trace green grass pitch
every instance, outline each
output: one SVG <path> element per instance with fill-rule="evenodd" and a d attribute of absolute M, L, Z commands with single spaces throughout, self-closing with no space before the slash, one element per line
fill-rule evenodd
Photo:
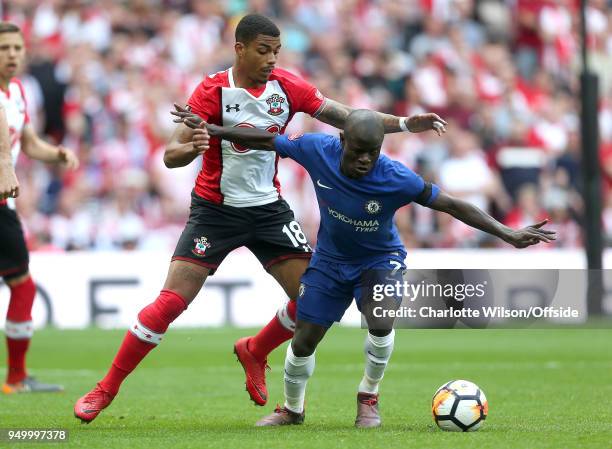
<path fill-rule="evenodd" d="M 164 341 L 127 380 L 115 402 L 90 425 L 82 425 L 72 416 L 73 401 L 91 388 L 105 372 L 123 336 L 123 332 L 95 330 L 75 331 L 42 330 L 35 335 L 29 357 L 30 372 L 44 381 L 65 384 L 65 394 L 8 396 L 0 397 L 0 428 L 69 428 L 70 440 L 51 447 L 117 448 L 330 448 L 535 448 L 612 448 L 612 330 L 398 330 L 393 358 L 381 387 L 382 429 L 358 430 L 353 427 L 356 389 L 363 370 L 363 329 L 333 328 L 317 351 L 317 367 L 307 389 L 306 424 L 284 428 L 253 428 L 254 422 L 281 401 L 284 346 L 271 356 L 268 383 L 271 398 L 267 407 L 255 407 L 248 399 L 243 383 L 243 373 L 232 352 L 233 340 L 250 332 L 236 329 L 170 330 Z M 469 379 L 482 387 L 490 402 L 490 414 L 481 431 L 471 433 L 445 433 L 436 428 L 430 413 L 430 400 L 437 387 L 450 379 Z M 0 447 L 42 447 L 40 443 L 32 444 L 0 442 Z"/>

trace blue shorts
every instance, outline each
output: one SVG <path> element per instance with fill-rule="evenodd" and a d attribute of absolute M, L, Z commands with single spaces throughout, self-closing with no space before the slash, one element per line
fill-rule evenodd
<path fill-rule="evenodd" d="M 297 304 L 297 316 L 299 320 L 317 324 L 327 328 L 331 327 L 334 322 L 339 322 L 355 297 L 357 306 L 360 311 L 362 298 L 370 294 L 372 287 L 375 283 L 380 284 L 402 282 L 405 268 L 403 253 L 378 256 L 361 264 L 347 264 L 332 262 L 319 258 L 315 252 L 309 266 L 301 279 L 300 293 Z M 402 298 L 397 298 L 400 303 Z"/>

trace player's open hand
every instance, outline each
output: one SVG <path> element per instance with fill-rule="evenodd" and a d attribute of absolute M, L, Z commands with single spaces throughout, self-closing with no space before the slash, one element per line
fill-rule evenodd
<path fill-rule="evenodd" d="M 556 231 L 547 230 L 541 228 L 549 221 L 546 219 L 536 224 L 520 229 L 509 232 L 505 239 L 503 239 L 517 248 L 524 248 L 538 244 L 541 242 L 548 243 L 556 239 Z"/>
<path fill-rule="evenodd" d="M 175 110 L 170 112 L 173 115 L 177 117 L 172 121 L 178 123 L 182 123 L 190 128 L 195 129 L 200 127 L 203 122 L 203 119 L 186 107 L 183 107 L 175 103 L 174 104 Z"/>
<path fill-rule="evenodd" d="M 76 170 L 80 164 L 78 159 L 74 152 L 69 149 L 65 147 L 60 145 L 58 148 L 58 158 L 59 162 L 63 164 L 67 168 L 71 170 Z"/>
<path fill-rule="evenodd" d="M 423 114 L 419 114 L 409 117 L 406 122 L 409 132 L 418 133 L 430 130 L 434 130 L 439 136 L 446 132 L 446 125 L 449 124 L 435 113 L 425 113 Z"/>
<path fill-rule="evenodd" d="M 8 198 L 16 198 L 19 194 L 19 184 L 11 161 L 7 160 L 6 162 L 0 162 L 0 200 L 4 200 Z"/>

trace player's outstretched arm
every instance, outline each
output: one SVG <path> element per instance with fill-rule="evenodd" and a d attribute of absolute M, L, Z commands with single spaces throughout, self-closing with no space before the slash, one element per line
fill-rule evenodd
<path fill-rule="evenodd" d="M 14 169 L 12 161 L 8 122 L 7 121 L 5 109 L 0 104 L 0 201 L 12 197 L 17 197 L 19 193 L 19 184 Z"/>
<path fill-rule="evenodd" d="M 231 127 L 223 127 L 207 123 L 200 117 L 187 108 L 174 103 L 175 110 L 170 113 L 175 116 L 174 122 L 182 124 L 181 126 L 190 130 L 192 134 L 190 140 L 194 147 L 194 150 L 206 151 L 208 148 L 207 136 L 213 136 L 254 149 L 274 151 L 274 138 L 276 135 L 269 132 L 253 128 Z"/>
<path fill-rule="evenodd" d="M 210 124 L 204 122 L 201 126 L 206 127 L 210 136 L 215 136 L 220 138 L 246 147 L 251 149 L 271 151 L 275 151 L 275 138 L 277 135 L 264 130 L 254 128 L 232 127 L 226 127 Z"/>
<path fill-rule="evenodd" d="M 45 162 L 51 162 L 64 164 L 68 168 L 73 170 L 78 168 L 79 161 L 75 154 L 69 149 L 61 145 L 57 146 L 47 143 L 38 136 L 31 125 L 26 125 L 23 130 L 21 141 L 23 150 L 26 155 L 32 159 L 39 160 Z"/>
<path fill-rule="evenodd" d="M 439 135 L 445 134 L 447 122 L 434 113 L 419 114 L 409 117 L 398 117 L 393 115 L 377 112 L 383 121 L 385 133 L 393 133 L 405 131 L 416 133 L 433 130 Z M 348 106 L 327 98 L 323 108 L 316 117 L 320 121 L 340 129 L 344 129 L 347 118 L 354 109 Z"/>
<path fill-rule="evenodd" d="M 398 117 L 393 115 L 377 112 L 381 116 L 384 125 L 385 133 L 393 133 L 407 131 L 416 133 L 433 130 L 439 135 L 445 134 L 447 122 L 434 113 L 417 114 L 411 117 Z M 326 99 L 323 108 L 316 117 L 320 121 L 343 130 L 349 114 L 355 109 L 348 106 L 330 99 Z M 193 129 L 199 127 L 203 121 L 200 117 L 189 110 L 174 103 L 175 110 L 170 113 L 175 116 L 174 122 L 178 123 L 182 123 Z"/>
<path fill-rule="evenodd" d="M 549 220 L 545 220 L 530 226 L 516 230 L 504 225 L 477 207 L 467 202 L 449 195 L 441 191 L 439 195 L 427 206 L 433 209 L 447 213 L 470 226 L 493 235 L 501 239 L 517 248 L 523 248 L 543 242 L 547 243 L 556 239 L 556 232 L 542 228 Z"/>
<path fill-rule="evenodd" d="M 183 107 L 174 103 L 175 110 L 170 113 L 176 117 L 173 121 L 176 123 L 181 123 L 191 129 L 196 133 L 191 140 L 198 146 L 200 137 L 197 135 L 198 131 L 203 129 L 207 130 L 209 135 L 214 136 L 255 149 L 264 150 L 274 150 L 273 137 L 277 134 L 272 134 L 268 132 L 254 129 L 252 133 L 246 132 L 242 132 L 242 130 L 249 130 L 249 128 L 229 127 L 221 127 L 206 123 L 201 117 L 194 113 L 187 107 Z M 272 142 L 268 142 L 270 136 L 272 136 Z M 249 142 L 247 144 L 239 139 L 241 139 Z M 236 134 L 231 130 L 237 130 Z M 262 144 L 263 147 L 257 146 Z"/>

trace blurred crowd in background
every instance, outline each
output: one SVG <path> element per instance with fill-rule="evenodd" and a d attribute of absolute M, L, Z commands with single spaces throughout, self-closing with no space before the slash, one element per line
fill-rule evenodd
<path fill-rule="evenodd" d="M 169 171 L 161 162 L 165 144 L 175 126 L 169 113 L 174 102 L 184 103 L 204 75 L 228 68 L 234 61 L 234 26 L 246 12 L 258 12 L 273 18 L 281 29 L 283 46 L 278 65 L 304 76 L 329 97 L 349 105 L 407 116 L 425 111 L 438 113 L 450 123 L 448 133 L 440 138 L 434 133 L 388 135 L 382 150 L 448 191 L 483 208 L 511 227 L 526 226 L 548 217 L 559 235 L 555 247 L 581 246 L 580 221 L 582 216 L 579 124 L 578 75 L 580 66 L 578 0 L 125 0 L 14 0 L 3 3 L 3 18 L 23 28 L 29 57 L 23 79 L 33 125 L 52 142 L 61 143 L 77 151 L 82 167 L 73 173 L 20 158 L 17 171 L 22 187 L 18 205 L 33 250 L 115 249 L 173 249 L 188 215 L 190 195 L 200 163 Z M 600 131 L 604 200 L 604 222 L 607 241 L 612 241 L 612 6 L 608 0 L 590 0 L 587 13 L 589 53 L 593 69 L 600 75 Z M 500 243 L 446 216 L 418 206 L 400 209 L 396 222 L 408 247 L 493 247 Z M 285 159 L 279 167 L 283 193 L 314 244 L 318 223 L 316 200 L 309 178 L 297 164 Z M 287 130 L 338 132 L 310 118 L 298 115 Z"/>

